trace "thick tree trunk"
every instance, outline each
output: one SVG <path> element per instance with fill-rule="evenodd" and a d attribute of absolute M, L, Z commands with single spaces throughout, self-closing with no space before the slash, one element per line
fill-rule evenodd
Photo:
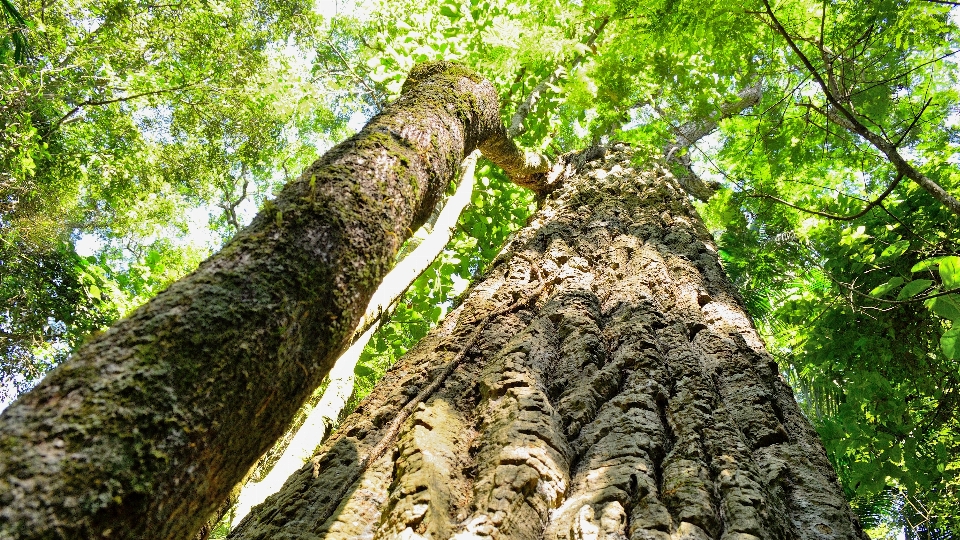
<path fill-rule="evenodd" d="M 845 500 L 818 436 L 804 417 L 721 268 L 711 238 L 672 176 L 638 171 L 623 147 L 569 178 L 503 252 L 461 305 L 397 365 L 312 461 L 290 478 L 282 491 L 256 508 L 230 536 L 235 539 L 443 538 L 714 539 L 866 539 Z M 394 440 L 393 424 L 398 418 L 402 427 Z M 373 448 L 390 443 L 381 456 Z M 448 372 L 436 392 L 429 391 Z"/>
<path fill-rule="evenodd" d="M 521 154 L 505 137 L 494 87 L 473 73 L 444 62 L 415 67 L 401 97 L 354 137 L 331 150 L 293 182 L 217 255 L 110 329 L 93 338 L 0 416 L 0 538 L 126 538 L 179 539 L 191 537 L 283 430 L 347 344 L 370 297 L 393 262 L 400 244 L 432 211 L 466 154 L 478 146 L 504 162 L 518 178 L 528 177 L 537 161 Z"/>

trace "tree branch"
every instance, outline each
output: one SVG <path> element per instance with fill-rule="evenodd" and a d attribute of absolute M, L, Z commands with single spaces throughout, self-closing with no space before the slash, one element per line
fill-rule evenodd
<path fill-rule="evenodd" d="M 542 81 L 531 91 L 512 117 L 507 133 L 508 137 L 513 138 L 523 134 L 526 130 L 523 124 L 532 109 L 549 86 L 554 85 L 563 75 L 576 69 L 586 57 L 586 53 L 579 53 L 571 61 L 569 67 L 558 66 L 551 75 Z M 594 49 L 595 41 L 609 22 L 609 16 L 600 19 L 599 23 L 590 34 L 584 45 L 589 48 Z"/>
<path fill-rule="evenodd" d="M 667 162 L 679 165 L 684 173 L 676 178 L 685 190 L 699 200 L 706 202 L 716 190 L 716 186 L 711 185 L 703 181 L 692 169 L 692 162 L 688 152 L 683 154 L 682 150 L 687 149 L 704 137 L 716 130 L 720 121 L 733 116 L 759 103 L 762 96 L 762 82 L 758 82 L 738 93 L 739 100 L 722 104 L 714 114 L 705 119 L 689 121 L 679 126 L 671 128 L 677 138 L 662 149 Z M 665 115 L 658 110 L 663 117 Z"/>
<path fill-rule="evenodd" d="M 893 191 L 900 182 L 904 175 L 899 172 L 896 178 L 878 198 L 868 203 L 868 205 L 859 212 L 855 214 L 844 216 L 801 207 L 778 197 L 766 194 L 754 193 L 743 193 L 748 197 L 769 199 L 802 212 L 820 216 L 839 221 L 851 221 L 863 216 L 876 206 L 881 204 L 884 199 Z"/>
<path fill-rule="evenodd" d="M 246 164 L 241 164 L 241 170 L 240 177 L 243 181 L 242 190 L 240 196 L 235 200 L 227 200 L 227 202 L 216 205 L 225 211 L 227 222 L 234 228 L 234 233 L 239 232 L 241 227 L 237 218 L 236 209 L 246 198 L 249 184 L 249 179 L 247 175 L 247 169 Z"/>
<path fill-rule="evenodd" d="M 378 91 L 367 83 L 366 78 L 357 74 L 353 67 L 331 40 L 324 40 L 324 43 L 334 51 L 339 58 L 344 67 L 346 68 L 354 80 L 366 89 L 376 103 L 379 109 L 383 109 L 382 97 Z"/>
<path fill-rule="evenodd" d="M 866 127 L 852 111 L 843 106 L 828 84 L 773 13 L 769 0 L 763 0 L 766 12 L 774 28 L 787 42 L 790 48 L 799 58 L 824 93 L 830 108 L 816 109 L 835 123 L 862 137 L 883 153 L 899 172 L 919 185 L 954 214 L 960 216 L 960 202 L 938 184 L 920 172 L 902 157 L 894 144 Z"/>
<path fill-rule="evenodd" d="M 78 112 L 84 107 L 95 106 L 100 106 L 137 99 L 142 97 L 180 90 L 192 86 L 198 83 L 189 83 L 180 86 L 139 93 L 131 95 L 102 100 L 87 100 L 77 105 L 71 110 L 65 114 L 49 128 L 48 133 L 52 132 Z"/>

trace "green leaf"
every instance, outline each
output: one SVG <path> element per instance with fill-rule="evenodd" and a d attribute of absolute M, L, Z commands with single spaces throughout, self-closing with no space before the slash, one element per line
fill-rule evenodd
<path fill-rule="evenodd" d="M 938 256 L 921 261 L 917 263 L 911 268 L 911 272 L 917 272 L 921 271 L 926 270 L 940 263 L 941 260 L 947 258 L 946 256 Z"/>
<path fill-rule="evenodd" d="M 357 364 L 354 371 L 357 376 L 366 378 L 371 376 L 375 374 L 375 370 L 367 366 L 361 364 Z"/>
<path fill-rule="evenodd" d="M 881 258 L 895 258 L 904 254 L 909 249 L 910 243 L 908 240 L 900 240 L 887 247 L 881 254 Z"/>
<path fill-rule="evenodd" d="M 960 286 L 960 257 L 954 256 L 944 257 L 940 262 L 939 267 L 940 276 L 945 290 L 952 289 Z"/>
<path fill-rule="evenodd" d="M 902 300 L 911 298 L 929 287 L 934 281 L 927 279 L 917 279 L 911 281 L 906 284 L 897 296 L 897 300 Z"/>
<path fill-rule="evenodd" d="M 904 283 L 904 279 L 898 276 L 892 278 L 887 282 L 875 288 L 869 293 L 871 296 L 878 297 L 882 296 Z"/>
<path fill-rule="evenodd" d="M 960 295 L 954 294 L 937 297 L 925 301 L 925 305 L 929 308 L 936 314 L 946 319 L 953 321 L 960 321 Z"/>
<path fill-rule="evenodd" d="M 460 18 L 461 14 L 452 6 L 448 4 L 444 4 L 440 9 L 440 13 L 445 16 L 453 19 Z"/>
<path fill-rule="evenodd" d="M 951 359 L 960 359 L 960 326 L 956 326 L 946 331 L 941 338 L 940 342 L 941 348 L 946 356 Z"/>

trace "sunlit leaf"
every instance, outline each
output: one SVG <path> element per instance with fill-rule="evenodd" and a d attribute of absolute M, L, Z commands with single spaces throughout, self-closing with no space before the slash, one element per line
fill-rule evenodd
<path fill-rule="evenodd" d="M 917 263 L 911 268 L 911 272 L 917 272 L 929 269 L 939 264 L 942 260 L 946 258 L 945 256 L 939 256 L 926 259 Z"/>
<path fill-rule="evenodd" d="M 904 254 L 910 246 L 910 242 L 907 240 L 901 240 L 887 247 L 881 254 L 881 258 L 895 258 L 900 256 Z"/>
<path fill-rule="evenodd" d="M 924 302 L 934 313 L 946 319 L 954 321 L 960 321 L 960 295 L 956 294 L 946 295 L 932 298 Z"/>
<path fill-rule="evenodd" d="M 897 296 L 897 300 L 909 299 L 928 288 L 933 282 L 932 280 L 924 279 L 917 279 L 911 281 L 906 284 Z"/>
<path fill-rule="evenodd" d="M 454 19 L 459 18 L 463 15 L 454 7 L 448 4 L 445 4 L 440 7 L 440 13 L 445 16 Z"/>
<path fill-rule="evenodd" d="M 954 256 L 949 256 L 940 260 L 939 265 L 939 273 L 945 289 L 952 289 L 960 286 L 960 257 Z"/>
<path fill-rule="evenodd" d="M 951 359 L 960 359 L 960 326 L 949 329 L 945 332 L 941 338 L 940 343 L 942 349 L 945 355 Z"/>
<path fill-rule="evenodd" d="M 869 294 L 873 296 L 879 297 L 884 295 L 898 287 L 904 283 L 904 279 L 898 276 L 892 278 L 885 283 L 871 290 Z"/>

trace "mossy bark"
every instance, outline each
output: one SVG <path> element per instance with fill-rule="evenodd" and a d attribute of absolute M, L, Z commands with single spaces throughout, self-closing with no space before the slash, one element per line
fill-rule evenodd
<path fill-rule="evenodd" d="M 280 436 L 295 412 L 324 377 L 350 337 L 372 293 L 392 265 L 401 242 L 430 215 L 466 154 L 481 145 L 502 145 L 503 129 L 494 88 L 475 74 L 446 62 L 415 67 L 400 99 L 375 118 L 358 134 L 331 150 L 294 181 L 219 253 L 107 331 L 90 339 L 34 389 L 6 409 L 0 419 L 0 538 L 190 538 L 261 454 Z"/>
<path fill-rule="evenodd" d="M 818 436 L 803 415 L 718 262 L 715 245 L 674 178 L 645 164 L 639 173 L 623 146 L 575 171 L 569 165 L 563 187 L 545 199 L 543 208 L 507 247 L 458 308 L 396 365 L 311 462 L 289 479 L 281 492 L 253 510 L 230 537 L 237 540 L 384 538 L 640 539 L 866 539 L 843 495 Z M 481 323 L 487 323 L 478 340 L 437 392 L 420 402 L 414 398 L 439 375 Z M 403 409 L 413 411 L 390 450 L 358 474 L 358 464 L 379 443 Z M 491 319 L 487 316 L 542 288 L 535 301 Z"/>

